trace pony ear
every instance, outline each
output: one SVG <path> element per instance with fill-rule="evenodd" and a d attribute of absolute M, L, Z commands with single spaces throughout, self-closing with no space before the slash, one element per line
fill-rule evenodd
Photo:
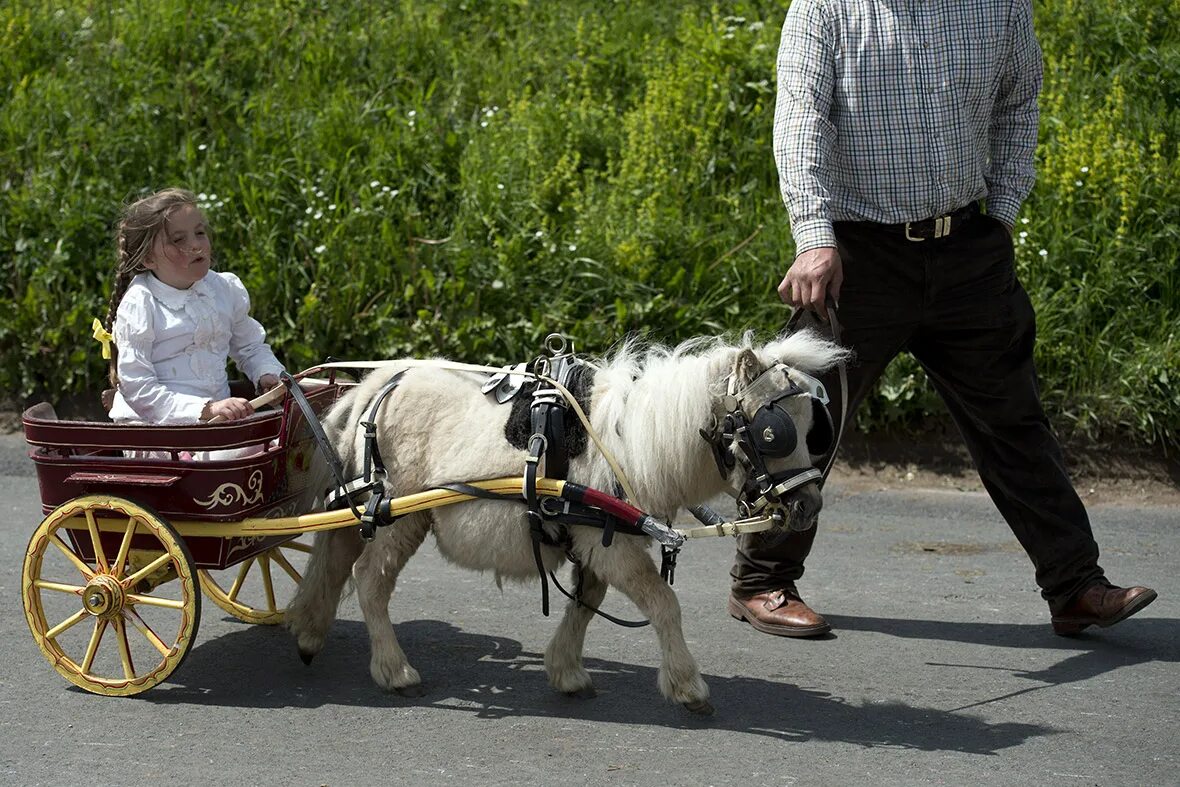
<path fill-rule="evenodd" d="M 761 364 L 756 354 L 749 347 L 739 351 L 734 363 L 733 374 L 739 389 L 748 386 L 758 377 L 762 370 Z"/>

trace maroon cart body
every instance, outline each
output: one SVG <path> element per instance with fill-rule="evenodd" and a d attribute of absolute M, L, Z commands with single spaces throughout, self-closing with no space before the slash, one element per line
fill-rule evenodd
<path fill-rule="evenodd" d="M 22 419 L 29 455 L 36 467 L 44 515 L 73 498 L 93 494 L 114 494 L 157 512 L 165 520 L 231 522 L 251 518 L 278 518 L 307 513 L 322 490 L 311 488 L 317 462 L 323 462 L 300 407 L 288 395 L 277 409 L 260 412 L 240 421 L 210 424 L 178 425 L 139 425 L 59 420 L 49 404 L 38 404 L 25 411 Z M 184 538 L 197 569 L 223 569 L 271 549 L 296 537 L 235 537 L 189 535 Z M 338 399 L 345 384 L 332 378 L 303 388 L 317 418 Z M 181 457 L 184 452 L 241 449 L 254 446 L 258 453 L 233 459 L 200 461 Z M 84 557 L 93 558 L 93 547 L 87 538 L 73 537 L 75 547 Z M 141 458 L 125 454 L 132 451 L 162 454 L 165 458 Z M 119 547 L 113 539 L 110 549 Z"/>

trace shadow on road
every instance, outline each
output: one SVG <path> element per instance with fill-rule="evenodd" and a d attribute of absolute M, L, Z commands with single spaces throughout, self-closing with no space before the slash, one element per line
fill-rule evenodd
<path fill-rule="evenodd" d="M 1091 627 L 1077 637 L 1066 638 L 1055 635 L 1047 624 L 1023 624 L 958 622 L 828 615 L 828 620 L 836 630 L 873 632 L 905 638 L 940 640 L 1001 647 L 1081 651 L 1043 669 L 1033 671 L 994 663 L 982 664 L 953 664 L 926 662 L 929 666 L 956 667 L 1005 671 L 1016 677 L 1038 681 L 1041 685 L 1033 686 L 954 709 L 956 711 L 983 705 L 1052 686 L 1058 686 L 1088 680 L 1118 668 L 1154 661 L 1180 662 L 1180 619 L 1137 617 L 1120 623 L 1117 628 L 1105 629 Z"/>
<path fill-rule="evenodd" d="M 424 679 L 425 697 L 410 699 L 383 693 L 369 677 L 367 633 L 359 621 L 337 621 L 324 650 L 308 668 L 300 662 L 288 633 L 271 627 L 251 627 L 199 644 L 167 683 L 141 696 L 147 702 L 258 708 L 314 708 L 332 706 L 408 708 L 465 713 L 488 719 L 531 717 L 581 720 L 683 729 L 702 728 L 748 733 L 785 742 L 837 741 L 872 747 L 993 754 L 1036 737 L 1054 734 L 1058 731 L 1038 724 L 989 723 L 975 716 L 897 703 L 857 704 L 829 693 L 759 678 L 706 675 L 717 715 L 702 719 L 661 698 L 656 687 L 656 668 L 587 657 L 584 663 L 594 677 L 598 697 L 578 700 L 560 695 L 547 685 L 541 654 L 525 651 L 516 640 L 467 632 L 442 621 L 420 620 L 396 625 L 398 638 Z"/>

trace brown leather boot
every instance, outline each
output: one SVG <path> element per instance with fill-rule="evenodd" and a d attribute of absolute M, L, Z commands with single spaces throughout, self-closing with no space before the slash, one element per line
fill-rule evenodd
<path fill-rule="evenodd" d="M 1051 618 L 1054 632 L 1063 636 L 1074 636 L 1090 625 L 1107 627 L 1119 622 L 1141 610 L 1157 598 L 1157 593 L 1152 589 L 1141 586 L 1122 588 L 1100 581 L 1090 585 L 1063 609 Z"/>
<path fill-rule="evenodd" d="M 794 584 L 790 582 L 780 590 L 770 591 L 742 599 L 731 594 L 728 603 L 729 612 L 734 618 L 746 621 L 758 631 L 778 636 L 795 637 L 814 637 L 828 633 L 832 628 L 823 617 L 814 611 L 801 599 Z"/>

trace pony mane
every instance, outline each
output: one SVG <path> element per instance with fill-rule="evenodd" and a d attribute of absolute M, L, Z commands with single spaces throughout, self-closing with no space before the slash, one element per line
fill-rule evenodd
<path fill-rule="evenodd" d="M 593 361 L 603 374 L 615 372 L 637 378 L 647 372 L 670 364 L 691 363 L 691 359 L 710 358 L 728 358 L 745 349 L 754 350 L 764 365 L 780 362 L 809 373 L 822 373 L 842 362 L 851 360 L 852 352 L 824 337 L 815 330 L 809 328 L 780 336 L 760 347 L 755 346 L 755 333 L 750 329 L 734 341 L 723 335 L 695 337 L 673 346 L 648 341 L 638 336 L 629 337 L 602 357 Z"/>
<path fill-rule="evenodd" d="M 590 415 L 594 428 L 624 465 L 644 508 L 671 517 L 680 500 L 703 501 L 726 489 L 702 440 L 699 430 L 713 423 L 715 403 L 725 392 L 727 379 L 739 351 L 754 351 L 766 367 L 778 361 L 810 373 L 820 373 L 849 356 L 846 351 L 813 331 L 801 331 L 756 347 L 752 330 L 735 340 L 720 336 L 697 337 L 671 347 L 632 336 L 592 363 L 597 366 Z M 607 489 L 614 480 L 604 462 L 591 467 L 589 485 Z"/>

